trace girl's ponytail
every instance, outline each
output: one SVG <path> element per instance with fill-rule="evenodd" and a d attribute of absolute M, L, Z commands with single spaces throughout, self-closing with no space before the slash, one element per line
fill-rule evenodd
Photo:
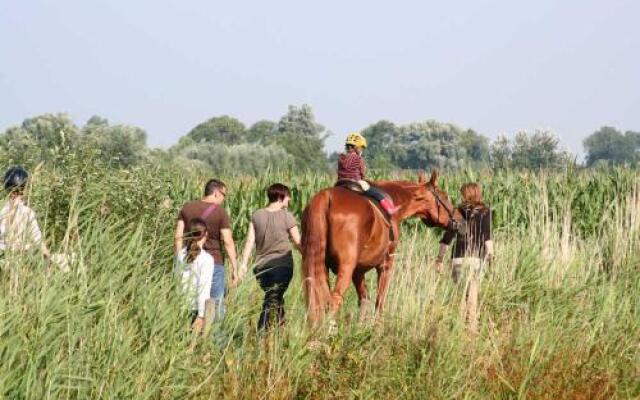
<path fill-rule="evenodd" d="M 198 244 L 199 241 L 207 235 L 207 230 L 205 222 L 199 218 L 193 218 L 189 223 L 187 231 L 186 244 L 186 254 L 185 259 L 186 263 L 192 263 L 199 255 L 202 250 Z"/>

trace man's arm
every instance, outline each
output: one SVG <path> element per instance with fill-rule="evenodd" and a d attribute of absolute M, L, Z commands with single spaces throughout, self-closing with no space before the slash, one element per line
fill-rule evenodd
<path fill-rule="evenodd" d="M 225 249 L 227 255 L 231 264 L 232 269 L 231 274 L 231 286 L 236 286 L 238 277 L 237 274 L 237 255 L 231 229 L 226 228 L 221 230 L 221 235 Z"/>
<path fill-rule="evenodd" d="M 179 254 L 183 246 L 184 223 L 184 222 L 181 218 L 177 222 L 174 237 L 174 250 L 175 256 Z"/>

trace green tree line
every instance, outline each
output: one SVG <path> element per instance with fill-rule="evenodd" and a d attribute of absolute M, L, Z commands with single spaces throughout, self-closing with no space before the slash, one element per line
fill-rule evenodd
<path fill-rule="evenodd" d="M 325 141 L 331 133 L 315 119 L 312 107 L 306 105 L 290 107 L 278 121 L 262 120 L 248 126 L 236 118 L 226 115 L 213 117 L 197 125 L 178 140 L 176 144 L 168 149 L 150 149 L 147 144 L 147 133 L 140 127 L 122 124 L 112 124 L 105 118 L 93 116 L 82 126 L 77 126 L 68 114 L 46 114 L 26 119 L 20 125 L 7 128 L 0 136 L 0 151 L 5 158 L 17 164 L 36 164 L 42 161 L 59 161 L 70 155 L 98 161 L 110 166 L 126 168 L 144 161 L 175 163 L 186 166 L 200 166 L 226 172 L 258 173 L 265 170 L 327 171 L 333 169 L 337 153 L 329 155 L 325 152 Z M 549 130 L 519 131 L 511 138 L 502 135 L 493 140 L 471 129 L 464 129 L 454 124 L 430 120 L 402 125 L 382 120 L 361 129 L 369 144 L 365 156 L 370 167 L 382 170 L 436 168 L 446 170 L 457 170 L 466 168 L 559 169 L 575 162 L 575 157 L 563 149 L 557 135 Z M 636 166 L 640 156 L 640 132 L 628 131 L 623 133 L 612 127 L 604 126 L 584 139 L 585 166 L 613 165 Z"/>

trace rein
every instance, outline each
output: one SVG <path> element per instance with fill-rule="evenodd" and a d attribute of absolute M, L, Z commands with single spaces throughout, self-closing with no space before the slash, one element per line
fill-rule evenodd
<path fill-rule="evenodd" d="M 447 212 L 449 216 L 449 219 L 452 220 L 454 219 L 454 214 L 453 212 L 448 206 L 441 198 L 432 186 L 431 185 L 429 189 L 432 194 L 433 194 L 437 201 L 439 203 L 444 207 Z"/>
<path fill-rule="evenodd" d="M 456 221 L 454 217 L 454 213 L 442 199 L 436 191 L 434 187 L 430 185 L 429 190 L 434 196 L 437 202 L 445 208 L 449 217 L 448 225 L 447 230 L 450 231 L 455 231 L 462 235 L 466 234 L 466 221 L 462 220 L 463 221 Z M 438 207 L 438 214 L 440 210 Z"/>

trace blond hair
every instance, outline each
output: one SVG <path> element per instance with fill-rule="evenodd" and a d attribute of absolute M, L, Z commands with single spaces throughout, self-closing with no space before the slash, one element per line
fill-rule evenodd
<path fill-rule="evenodd" d="M 462 185 L 460 192 L 462 196 L 464 205 L 477 206 L 484 207 L 485 205 L 482 199 L 482 194 L 480 186 L 474 182 L 470 182 Z"/>

